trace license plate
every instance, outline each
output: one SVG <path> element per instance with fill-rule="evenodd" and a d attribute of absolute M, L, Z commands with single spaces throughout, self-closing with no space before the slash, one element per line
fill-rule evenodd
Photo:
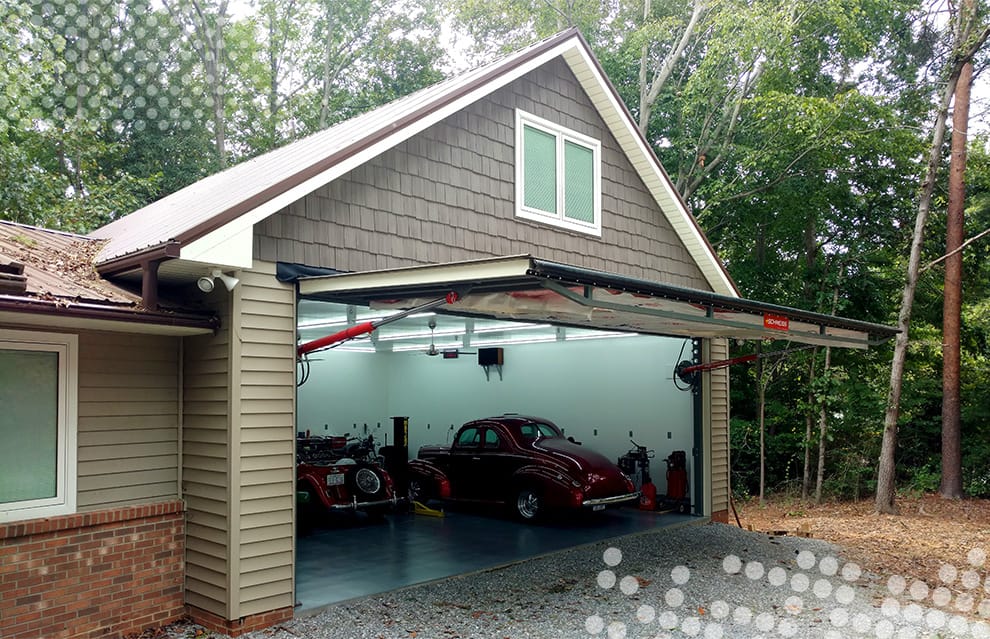
<path fill-rule="evenodd" d="M 605 505 L 594 505 L 592 508 L 593 511 L 602 511 L 605 509 Z"/>
<path fill-rule="evenodd" d="M 343 485 L 345 482 L 345 478 L 343 474 L 329 474 L 326 478 L 327 486 L 334 486 Z"/>

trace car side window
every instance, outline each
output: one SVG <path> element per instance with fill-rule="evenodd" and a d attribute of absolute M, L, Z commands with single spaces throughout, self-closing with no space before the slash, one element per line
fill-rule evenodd
<path fill-rule="evenodd" d="M 478 428 L 467 428 L 462 430 L 454 444 L 458 447 L 479 447 L 481 434 Z"/>
<path fill-rule="evenodd" d="M 537 423 L 533 425 L 535 425 L 539 430 L 540 436 L 545 437 L 560 437 L 561 435 L 556 429 L 547 424 Z"/>
<path fill-rule="evenodd" d="M 497 449 L 501 448 L 501 441 L 497 432 L 492 429 L 486 429 L 484 439 L 484 448 L 489 449 Z"/>
<path fill-rule="evenodd" d="M 539 434 L 536 424 L 531 423 L 527 423 L 523 424 L 519 427 L 521 437 L 528 440 L 537 438 Z"/>

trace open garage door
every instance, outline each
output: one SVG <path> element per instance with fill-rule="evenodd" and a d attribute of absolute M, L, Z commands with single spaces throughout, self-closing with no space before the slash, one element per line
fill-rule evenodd
<path fill-rule="evenodd" d="M 380 271 L 299 277 L 299 337 L 305 342 L 339 331 L 347 339 L 359 334 L 351 329 L 384 318 L 402 318 L 375 330 L 368 340 L 327 342 L 314 351 L 338 347 L 306 358 L 304 369 L 312 368 L 311 380 L 300 388 L 297 400 L 298 430 L 319 435 L 374 435 L 376 441 L 389 443 L 391 415 L 408 415 L 408 444 L 413 457 L 421 445 L 449 444 L 464 421 L 512 411 L 550 418 L 589 448 L 615 460 L 631 449 L 630 438 L 656 452 L 649 469 L 660 495 L 669 492 L 665 460 L 676 451 L 685 451 L 690 506 L 694 514 L 709 514 L 714 450 L 704 419 L 711 412 L 712 396 L 678 382 L 677 363 L 702 360 L 700 338 L 769 339 L 863 349 L 897 334 L 888 327 L 549 262 L 528 255 Z M 345 581 L 307 583 L 309 568 L 301 569 L 299 596 L 307 605 L 327 602 L 314 593 L 333 592 Z M 479 370 L 481 349 L 505 346 L 506 374 Z M 438 544 L 431 555 L 449 555 L 460 541 L 447 526 L 443 537 L 431 528 L 424 536 Z M 663 525 L 664 518 L 642 521 L 633 508 L 605 520 L 604 526 L 622 526 L 627 520 L 646 525 Z M 393 518 L 414 533 L 437 522 Z M 502 526 L 514 531 L 510 521 L 477 522 L 480 531 Z M 367 544 L 368 535 L 384 532 L 384 528 L 357 533 L 355 544 Z M 316 553 L 311 573 L 319 575 L 325 558 Z M 477 567 L 451 566 L 452 574 Z M 548 537 L 561 541 L 560 531 L 547 531 Z M 518 532 L 530 539 L 543 530 Z M 626 534 L 606 527 L 602 534 Z M 425 304 L 441 303 L 422 312 Z"/>
<path fill-rule="evenodd" d="M 374 309 L 409 309 L 456 291 L 459 300 L 438 310 L 463 315 L 646 334 L 697 338 L 770 339 L 817 345 L 864 349 L 891 338 L 898 331 L 891 327 L 664 284 L 541 260 L 528 255 L 388 270 L 300 278 L 299 291 L 302 298 L 370 306 Z"/>

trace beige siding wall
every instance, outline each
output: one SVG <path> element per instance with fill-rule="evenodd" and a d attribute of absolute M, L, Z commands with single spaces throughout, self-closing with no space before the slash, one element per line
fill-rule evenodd
<path fill-rule="evenodd" d="M 78 509 L 84 511 L 120 505 L 176 498 L 178 491 L 179 338 L 148 335 L 99 332 L 80 332 L 79 338 L 78 475 Z"/>
<path fill-rule="evenodd" d="M 294 605 L 294 538 L 293 517 L 295 489 L 295 287 L 276 282 L 274 264 L 258 262 L 253 269 L 236 273 L 241 282 L 230 294 L 221 286 L 211 294 L 210 303 L 221 315 L 222 329 L 213 336 L 186 338 L 182 484 L 188 509 L 186 602 L 230 620 Z"/>
<path fill-rule="evenodd" d="M 229 408 L 231 349 L 230 311 L 225 287 L 218 287 L 208 300 L 221 315 L 221 329 L 214 335 L 187 337 L 184 343 L 184 366 L 182 487 L 187 506 L 186 574 L 186 602 L 226 618 L 229 598 L 228 576 L 229 508 Z"/>
<path fill-rule="evenodd" d="M 255 226 L 255 256 L 263 260 L 292 262 L 350 271 L 360 271 L 528 253 L 546 259 L 679 285 L 710 290 L 706 280 L 566 64 L 558 58 L 387 151 Z M 602 235 L 598 237 L 515 217 L 515 110 L 519 108 L 602 142 Z"/>
<path fill-rule="evenodd" d="M 729 440 L 729 368 L 722 368 L 710 372 L 711 455 L 712 506 L 711 512 L 728 510 L 730 489 L 729 476 L 730 461 Z M 728 358 L 728 341 L 724 339 L 711 339 L 710 344 L 710 361 L 724 360 Z"/>
<path fill-rule="evenodd" d="M 293 512 L 295 499 L 295 288 L 276 281 L 274 264 L 258 262 L 252 271 L 240 273 L 241 283 L 236 290 L 235 306 L 239 319 L 239 428 L 235 428 L 236 438 L 236 496 L 232 501 L 239 509 L 235 555 L 236 594 L 234 618 L 294 606 L 293 562 L 294 558 Z"/>

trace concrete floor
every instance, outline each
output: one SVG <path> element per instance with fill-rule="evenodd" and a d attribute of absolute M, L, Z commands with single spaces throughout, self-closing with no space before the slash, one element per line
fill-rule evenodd
<path fill-rule="evenodd" d="M 467 511 L 448 511 L 443 518 L 399 514 L 388 516 L 385 523 L 370 523 L 360 519 L 342 520 L 338 526 L 317 528 L 298 538 L 296 556 L 296 584 L 297 612 L 311 611 L 333 603 L 392 590 L 419 583 L 511 563 L 561 549 L 668 526 L 697 519 L 689 515 L 655 513 L 623 508 L 608 511 L 600 516 L 535 524 L 521 524 L 506 518 L 482 515 Z"/>

